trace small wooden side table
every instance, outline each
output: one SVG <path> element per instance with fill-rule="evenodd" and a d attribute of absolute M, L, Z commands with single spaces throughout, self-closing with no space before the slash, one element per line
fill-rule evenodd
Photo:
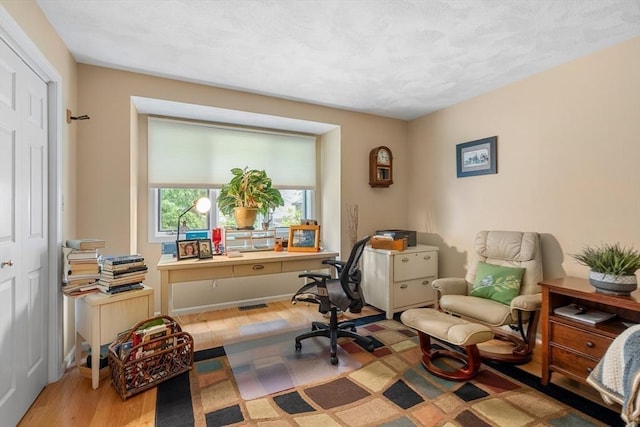
<path fill-rule="evenodd" d="M 629 296 L 615 296 L 596 292 L 595 288 L 585 279 L 569 277 L 538 282 L 542 288 L 542 308 L 541 312 L 542 332 L 542 384 L 547 386 L 553 371 L 585 384 L 589 374 L 603 356 L 612 341 L 630 325 L 640 323 L 640 290 L 636 290 Z M 587 310 L 596 310 L 616 314 L 614 318 L 594 325 L 554 314 L 554 308 L 568 305 L 573 303 L 577 304 Z"/>
<path fill-rule="evenodd" d="M 153 317 L 154 309 L 153 289 L 145 285 L 144 289 L 129 291 L 111 296 L 99 293 L 91 294 L 75 299 L 75 315 L 76 343 L 75 362 L 78 367 L 82 366 L 82 343 L 87 342 L 91 348 L 91 370 L 92 388 L 96 389 L 99 385 L 100 346 L 114 341 L 118 333 L 132 327 L 140 321 Z"/>

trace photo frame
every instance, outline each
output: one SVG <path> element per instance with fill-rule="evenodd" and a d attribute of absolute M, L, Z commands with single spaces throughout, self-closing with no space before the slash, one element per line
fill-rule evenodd
<path fill-rule="evenodd" d="M 197 258 L 199 257 L 199 251 L 198 240 L 183 240 L 177 242 L 177 259 L 179 260 Z"/>
<path fill-rule="evenodd" d="M 457 178 L 464 177 L 488 174 L 497 174 L 497 136 L 486 138 L 464 143 L 457 144 L 456 147 Z"/>
<path fill-rule="evenodd" d="M 291 225 L 289 229 L 288 248 L 288 252 L 319 252 L 320 232 L 320 227 L 316 225 Z"/>
<path fill-rule="evenodd" d="M 199 259 L 203 259 L 212 258 L 213 256 L 213 251 L 212 244 L 211 240 L 207 239 L 201 239 L 199 240 L 198 241 L 198 255 Z"/>

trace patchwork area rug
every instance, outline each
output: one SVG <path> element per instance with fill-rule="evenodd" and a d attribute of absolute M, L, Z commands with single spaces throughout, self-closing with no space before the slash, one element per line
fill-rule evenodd
<path fill-rule="evenodd" d="M 254 399 L 243 399 L 229 363 L 222 347 L 197 353 L 194 369 L 159 385 L 156 425 L 160 427 L 188 425 L 203 426 L 400 426 L 590 426 L 621 425 L 618 414 L 564 390 L 556 396 L 557 400 L 542 392 L 555 387 L 551 385 L 537 390 L 516 377 L 515 372 L 510 376 L 483 364 L 479 375 L 471 381 L 453 382 L 441 379 L 426 372 L 420 363 L 421 353 L 416 333 L 395 320 L 381 320 L 359 326 L 358 331 L 373 338 L 376 348 L 371 354 L 347 338 L 340 341 L 341 349 L 360 364 L 359 368 L 313 383 L 294 387 Z M 571 406 L 564 403 L 568 397 L 572 397 Z M 188 388 L 191 393 L 190 399 L 185 398 Z"/>

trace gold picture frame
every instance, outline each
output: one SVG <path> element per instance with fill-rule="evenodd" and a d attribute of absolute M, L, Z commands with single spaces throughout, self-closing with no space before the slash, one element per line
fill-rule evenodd
<path fill-rule="evenodd" d="M 320 239 L 320 226 L 316 225 L 292 225 L 289 230 L 288 247 L 288 252 L 317 252 L 321 249 L 319 247 Z"/>

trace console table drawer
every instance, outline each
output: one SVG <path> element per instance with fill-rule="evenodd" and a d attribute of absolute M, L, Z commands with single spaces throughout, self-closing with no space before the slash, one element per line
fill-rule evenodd
<path fill-rule="evenodd" d="M 597 365 L 598 361 L 570 351 L 565 350 L 559 347 L 551 346 L 551 356 L 550 364 L 555 368 L 561 369 L 583 380 L 584 380 L 595 367 Z"/>
<path fill-rule="evenodd" d="M 568 325 L 551 322 L 550 341 L 571 349 L 580 352 L 597 359 L 601 359 L 612 342 L 611 338 L 599 335 L 573 327 Z"/>
<path fill-rule="evenodd" d="M 233 266 L 234 276 L 248 276 L 268 274 L 273 274 L 282 272 L 282 263 L 278 262 L 267 262 L 263 263 L 246 264 L 238 265 Z"/>

